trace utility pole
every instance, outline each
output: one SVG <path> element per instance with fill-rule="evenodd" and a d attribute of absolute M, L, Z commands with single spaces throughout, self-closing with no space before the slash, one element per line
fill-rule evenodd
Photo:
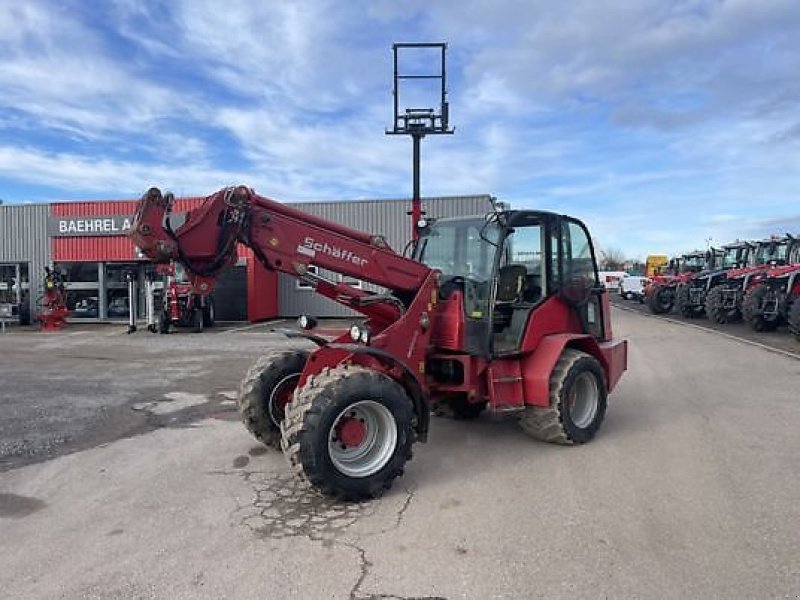
<path fill-rule="evenodd" d="M 445 134 L 453 134 L 455 130 L 449 127 L 449 105 L 447 101 L 446 72 L 446 43 L 394 43 L 393 48 L 394 78 L 393 90 L 394 122 L 392 128 L 385 131 L 386 135 L 411 135 L 413 144 L 412 161 L 413 185 L 411 215 L 411 239 L 416 242 L 419 236 L 419 230 L 425 212 L 422 208 L 420 186 L 421 141 L 426 135 Z M 423 82 L 438 80 L 439 102 L 438 109 L 433 107 L 402 107 L 401 98 L 401 89 L 404 83 Z M 438 59 L 438 69 L 433 73 L 401 73 L 399 55 L 428 50 L 434 51 Z"/>

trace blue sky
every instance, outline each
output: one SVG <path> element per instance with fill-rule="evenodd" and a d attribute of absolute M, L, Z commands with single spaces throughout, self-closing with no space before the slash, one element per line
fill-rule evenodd
<path fill-rule="evenodd" d="M 585 218 L 600 246 L 619 248 L 630 256 L 678 251 L 776 232 L 800 232 L 800 3 L 796 0 L 613 0 L 533 1 L 482 0 L 268 1 L 210 0 L 67 2 L 25 0 L 1 3 L 0 22 L 0 196 L 6 202 L 136 197 L 153 184 L 185 195 L 204 195 L 231 183 L 244 183 L 273 198 L 288 201 L 400 197 L 410 194 L 410 139 L 383 135 L 391 120 L 391 43 L 405 41 L 448 41 L 451 116 L 456 135 L 427 138 L 423 143 L 422 191 L 428 195 L 490 193 L 516 206 L 556 210 Z"/>

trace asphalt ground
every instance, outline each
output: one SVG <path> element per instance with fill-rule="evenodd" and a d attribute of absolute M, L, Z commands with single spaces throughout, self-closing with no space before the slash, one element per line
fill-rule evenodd
<path fill-rule="evenodd" d="M 786 324 L 781 324 L 776 330 L 767 332 L 758 332 L 742 321 L 726 324 L 719 324 L 709 319 L 704 315 L 693 318 L 686 318 L 679 315 L 674 311 L 667 314 L 653 315 L 646 305 L 636 300 L 626 300 L 612 292 L 611 296 L 613 305 L 624 310 L 628 310 L 651 317 L 665 320 L 714 331 L 720 334 L 730 336 L 740 341 L 744 341 L 779 352 L 783 352 L 800 357 L 800 342 L 791 335 Z"/>
<path fill-rule="evenodd" d="M 795 598 L 800 592 L 800 509 L 798 380 L 800 360 L 714 332 L 627 310 L 613 310 L 615 333 L 630 339 L 630 368 L 611 397 L 605 424 L 592 444 L 569 449 L 529 440 L 513 421 L 483 417 L 473 422 L 433 419 L 430 442 L 418 445 L 404 475 L 383 499 L 357 504 L 336 504 L 295 481 L 280 453 L 263 449 L 238 423 L 231 397 L 250 361 L 266 349 L 289 342 L 261 327 L 173 336 L 126 335 L 118 328 L 77 328 L 51 335 L 17 331 L 0 337 L 0 422 L 4 464 L 0 485 L 0 596 L 11 598 L 352 598 Z"/>

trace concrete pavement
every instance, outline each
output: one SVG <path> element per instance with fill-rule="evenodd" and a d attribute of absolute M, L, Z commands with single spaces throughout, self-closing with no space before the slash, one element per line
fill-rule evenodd
<path fill-rule="evenodd" d="M 600 598 L 794 598 L 800 591 L 800 488 L 797 461 L 800 451 L 799 361 L 706 332 L 636 314 L 614 311 L 616 332 L 630 339 L 630 369 L 612 396 L 605 424 L 594 442 L 576 449 L 550 446 L 529 440 L 513 422 L 433 420 L 430 443 L 418 446 L 405 474 L 382 500 L 359 504 L 334 504 L 292 480 L 282 455 L 259 446 L 236 421 L 225 393 L 240 374 L 231 365 L 259 347 L 224 336 L 231 345 L 207 351 L 228 366 L 195 385 L 177 374 L 119 404 L 167 419 L 161 426 L 97 445 L 90 444 L 54 459 L 0 473 L 0 588 L 8 598 Z M 168 427 L 172 401 L 193 401 L 177 394 L 200 394 L 217 400 L 214 409 Z"/>

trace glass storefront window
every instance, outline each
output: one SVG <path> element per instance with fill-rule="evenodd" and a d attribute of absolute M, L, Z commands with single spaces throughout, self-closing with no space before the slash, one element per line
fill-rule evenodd
<path fill-rule="evenodd" d="M 17 304 L 17 284 L 16 280 L 17 276 L 17 269 L 16 265 L 0 265 L 0 303 Z"/>
<path fill-rule="evenodd" d="M 105 263 L 104 268 L 105 276 L 104 281 L 106 305 L 105 303 L 106 319 L 128 319 L 130 312 L 130 301 L 128 295 L 128 274 L 132 276 L 137 285 L 137 295 L 141 295 L 141 265 L 136 263 Z"/>
<path fill-rule="evenodd" d="M 127 285 L 126 275 L 131 271 L 134 275 L 134 279 L 137 279 L 140 269 L 140 265 L 133 263 L 105 263 L 105 280 L 107 285 L 115 285 L 119 284 L 123 285 Z"/>
<path fill-rule="evenodd" d="M 70 311 L 70 316 L 74 318 L 91 318 L 95 319 L 99 317 L 99 300 L 97 294 L 97 290 L 67 290 L 67 307 Z"/>
<path fill-rule="evenodd" d="M 98 263 L 90 262 L 74 262 L 70 263 L 57 263 L 56 268 L 62 275 L 65 282 L 99 282 L 99 274 Z"/>
<path fill-rule="evenodd" d="M 106 304 L 107 316 L 110 319 L 123 318 L 127 319 L 129 316 L 129 301 L 127 288 L 123 289 L 112 289 L 107 291 L 107 306 Z"/>

